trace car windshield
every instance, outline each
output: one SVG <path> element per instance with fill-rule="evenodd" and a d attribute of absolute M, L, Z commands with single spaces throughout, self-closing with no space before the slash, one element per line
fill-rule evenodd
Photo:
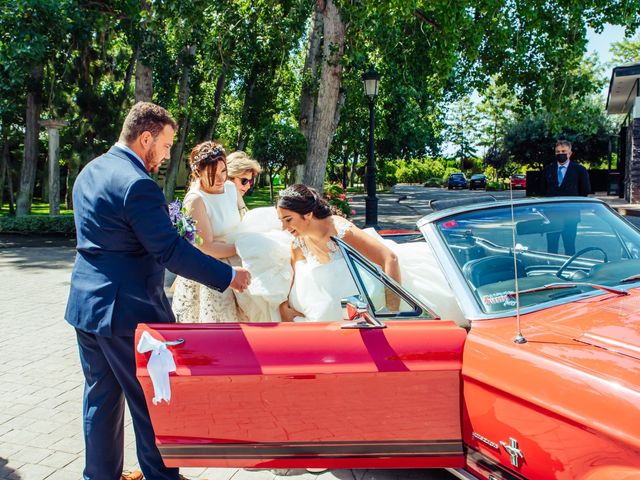
<path fill-rule="evenodd" d="M 607 286 L 630 285 L 628 278 L 640 272 L 640 232 L 605 206 L 600 203 L 576 201 L 519 205 L 514 207 L 515 229 L 509 205 L 458 214 L 439 220 L 436 225 L 441 237 L 482 310 L 486 313 L 495 313 L 513 310 L 515 306 L 515 275 L 518 275 L 518 290 L 531 290 L 520 298 L 521 307 L 533 307 L 550 302 L 564 301 L 569 297 L 597 290 L 588 283 Z M 567 288 L 543 288 L 543 286 L 567 282 Z"/>

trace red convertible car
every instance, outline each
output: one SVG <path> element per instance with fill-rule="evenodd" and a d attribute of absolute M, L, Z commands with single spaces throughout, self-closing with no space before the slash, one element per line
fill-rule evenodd
<path fill-rule="evenodd" d="M 147 368 L 148 354 L 137 354 L 137 374 L 146 394 L 160 452 L 169 466 L 292 468 L 303 467 L 352 468 L 447 468 L 461 478 L 504 479 L 640 479 L 640 232 L 601 201 L 582 198 L 520 200 L 513 205 L 503 202 L 458 207 L 430 214 L 417 223 L 422 235 L 407 240 L 424 246 L 439 273 L 425 271 L 425 289 L 406 290 L 345 244 L 340 245 L 359 290 L 358 296 L 343 300 L 344 318 L 327 323 L 139 325 L 138 338 L 145 332 L 169 344 L 178 369 L 170 375 L 171 402 L 153 405 L 154 389 Z M 400 301 L 381 303 L 374 289 L 381 288 Z M 451 293 L 433 295 L 434 284 Z"/>

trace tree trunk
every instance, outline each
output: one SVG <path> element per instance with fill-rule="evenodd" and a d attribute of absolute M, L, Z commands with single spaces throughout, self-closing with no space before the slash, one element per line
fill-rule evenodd
<path fill-rule="evenodd" d="M 248 130 L 247 125 L 249 108 L 253 102 L 254 92 L 258 76 L 258 70 L 257 65 L 255 62 L 250 74 L 245 93 L 243 108 L 241 116 L 240 129 L 237 141 L 236 150 L 245 150 L 248 138 Z"/>
<path fill-rule="evenodd" d="M 42 108 L 42 95 L 43 65 L 39 65 L 34 68 L 29 78 L 27 92 L 26 124 L 24 146 L 24 155 L 20 177 L 19 191 L 17 201 L 17 216 L 23 216 L 29 214 L 31 209 L 36 175 L 39 144 L 39 121 Z"/>
<path fill-rule="evenodd" d="M 313 122 L 315 102 L 316 99 L 314 94 L 317 86 L 318 69 L 321 59 L 321 54 L 323 19 L 322 13 L 317 7 L 314 11 L 309 37 L 309 44 L 302 74 L 303 81 L 300 102 L 299 128 L 307 140 L 309 140 L 309 132 Z"/>
<path fill-rule="evenodd" d="M 309 141 L 304 174 L 304 183 L 317 189 L 322 193 L 324 182 L 329 150 L 336 126 L 336 119 L 339 119 L 341 76 L 342 78 L 342 58 L 344 53 L 345 27 L 340 16 L 340 12 L 331 0 L 327 0 L 321 13 L 323 17 L 323 55 L 324 61 L 320 78 L 320 85 L 313 120 L 309 134 Z"/>
<path fill-rule="evenodd" d="M 123 120 L 122 116 L 129 110 L 125 107 L 129 98 L 129 91 L 131 83 L 133 76 L 134 68 L 137 67 L 137 64 L 139 56 L 140 46 L 135 46 L 128 64 L 126 72 L 121 97 L 120 120 L 119 124 Z"/>
<path fill-rule="evenodd" d="M 153 93 L 153 86 L 152 69 L 147 58 L 143 54 L 147 36 L 148 36 L 146 22 L 141 25 L 142 33 L 142 43 L 138 47 L 138 54 L 136 64 L 135 102 L 141 101 L 150 102 L 152 101 Z M 140 0 L 140 9 L 149 12 L 150 8 L 149 0 Z"/>
<path fill-rule="evenodd" d="M 4 202 L 5 181 L 7 176 L 8 166 L 8 157 L 9 153 L 8 144 L 8 129 L 4 120 L 2 123 L 2 152 L 0 155 L 0 209 L 2 209 Z"/>
<path fill-rule="evenodd" d="M 187 105 L 189 100 L 190 88 L 190 76 L 192 64 L 196 51 L 196 46 L 185 46 L 183 54 L 183 73 L 180 81 L 178 97 L 178 104 L 180 113 L 178 119 L 178 140 L 172 149 L 171 154 L 164 181 L 164 192 L 167 202 L 173 201 L 176 187 L 176 180 L 186 141 L 190 122 L 190 115 L 187 111 Z"/>
<path fill-rule="evenodd" d="M 300 100 L 300 112 L 298 120 L 299 129 L 309 142 L 309 133 L 311 129 L 314 116 L 318 78 L 318 68 L 322 59 L 321 54 L 323 17 L 317 5 L 314 11 L 309 36 L 309 41 L 308 48 L 302 75 L 302 88 Z M 299 183 L 303 181 L 304 173 L 304 163 L 295 167 L 295 182 Z"/>
<path fill-rule="evenodd" d="M 152 68 L 146 65 L 139 59 L 136 65 L 135 103 L 140 101 L 151 102 L 153 95 L 152 72 Z"/>
<path fill-rule="evenodd" d="M 67 210 L 73 210 L 73 187 L 76 179 L 79 173 L 80 167 L 81 159 L 79 155 L 75 154 L 70 157 L 67 164 L 66 191 L 65 201 Z"/>
<path fill-rule="evenodd" d="M 221 72 L 217 79 L 216 88 L 214 96 L 214 109 L 210 120 L 205 131 L 203 141 L 212 140 L 217 126 L 217 123 L 221 113 L 221 106 L 222 96 L 224 92 L 224 89 L 228 67 L 226 63 L 225 63 Z"/>
<path fill-rule="evenodd" d="M 357 151 L 355 152 L 354 153 L 353 162 L 351 168 L 350 181 L 350 185 L 352 188 L 355 184 L 355 180 L 357 172 L 357 166 L 359 159 L 359 152 Z"/>

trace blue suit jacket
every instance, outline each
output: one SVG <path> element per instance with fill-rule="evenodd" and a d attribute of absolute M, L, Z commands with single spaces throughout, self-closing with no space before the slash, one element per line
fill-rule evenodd
<path fill-rule="evenodd" d="M 170 305 L 164 293 L 164 268 L 220 291 L 227 288 L 232 278 L 232 267 L 204 254 L 179 236 L 170 221 L 163 193 L 138 160 L 120 147 L 114 146 L 105 154 L 91 161 L 77 177 L 73 191 L 74 213 L 77 236 L 77 255 L 72 275 L 70 292 L 65 317 L 70 324 L 84 331 L 104 336 L 121 335 L 132 335 L 138 323 L 162 323 L 175 321 Z"/>
<path fill-rule="evenodd" d="M 591 192 L 590 180 L 588 172 L 585 167 L 573 161 L 570 161 L 561 185 L 558 185 L 557 172 L 558 174 L 558 165 L 555 161 L 545 167 L 543 173 L 543 191 L 546 196 L 588 196 Z"/>

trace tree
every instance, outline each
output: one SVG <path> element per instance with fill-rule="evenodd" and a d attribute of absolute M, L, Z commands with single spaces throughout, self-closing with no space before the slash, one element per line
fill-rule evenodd
<path fill-rule="evenodd" d="M 273 176 L 278 173 L 284 168 L 291 169 L 303 161 L 307 147 L 305 138 L 297 129 L 288 125 L 280 124 L 272 124 L 265 127 L 256 133 L 253 145 L 253 155 L 267 171 L 270 189 L 270 197 L 272 201 L 274 197 L 273 190 Z"/>
<path fill-rule="evenodd" d="M 333 0 L 317 0 L 317 8 L 322 16 L 322 63 L 320 68 L 318 93 L 313 110 L 313 118 L 309 127 L 308 144 L 303 180 L 304 183 L 315 188 L 322 194 L 330 144 L 339 121 L 341 104 L 344 97 L 340 90 L 342 79 L 343 59 L 345 44 L 345 26 L 339 9 Z"/>
<path fill-rule="evenodd" d="M 610 66 L 617 66 L 632 63 L 640 62 L 640 35 L 638 35 L 634 38 L 627 38 L 620 42 L 614 42 L 612 45 L 610 50 L 613 55 L 612 61 L 610 62 Z"/>

